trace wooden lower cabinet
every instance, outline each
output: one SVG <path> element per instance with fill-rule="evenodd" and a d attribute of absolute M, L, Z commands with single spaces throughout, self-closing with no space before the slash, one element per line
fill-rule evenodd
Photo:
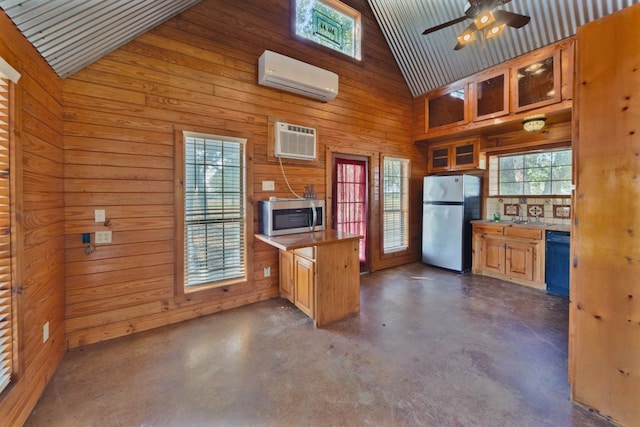
<path fill-rule="evenodd" d="M 360 307 L 359 303 L 360 285 L 359 244 L 358 240 L 345 240 L 329 244 L 299 248 L 288 250 L 280 249 L 280 295 L 290 301 L 305 314 L 314 320 L 315 326 L 321 326 L 359 312 Z"/>
<path fill-rule="evenodd" d="M 279 269 L 280 273 L 279 282 L 279 288 L 280 296 L 294 303 L 294 254 L 290 251 L 279 250 Z"/>
<path fill-rule="evenodd" d="M 546 289 L 544 266 L 545 258 L 544 228 L 536 227 L 515 227 L 510 224 L 499 224 L 479 223 L 473 225 L 473 260 L 472 273 L 489 276 L 541 289 Z"/>
<path fill-rule="evenodd" d="M 309 317 L 315 318 L 315 284 L 316 280 L 315 273 L 315 261 L 304 258 L 298 255 L 294 255 L 293 269 L 294 283 L 294 304 Z"/>
<path fill-rule="evenodd" d="M 528 281 L 533 281 L 534 277 L 534 254 L 538 247 L 538 243 L 530 243 L 508 242 L 505 248 L 505 274 L 510 277 L 514 277 Z"/>
<path fill-rule="evenodd" d="M 505 241 L 486 238 L 481 240 L 481 250 L 482 258 L 481 265 L 484 270 L 491 271 L 497 274 L 505 274 Z"/>

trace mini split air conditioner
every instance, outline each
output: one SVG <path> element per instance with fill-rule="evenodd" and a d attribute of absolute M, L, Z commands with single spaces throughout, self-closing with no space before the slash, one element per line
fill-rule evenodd
<path fill-rule="evenodd" d="M 274 154 L 276 157 L 300 159 L 305 160 L 316 160 L 316 133 L 315 129 L 281 122 L 276 122 L 274 126 L 275 137 Z"/>
<path fill-rule="evenodd" d="M 277 53 L 267 50 L 259 57 L 259 84 L 295 93 L 320 100 L 326 102 L 335 98 L 338 93 L 338 75 L 334 73 Z"/>

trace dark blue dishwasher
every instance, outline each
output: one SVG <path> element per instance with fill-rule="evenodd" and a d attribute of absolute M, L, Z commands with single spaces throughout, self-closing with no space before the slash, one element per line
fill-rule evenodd
<path fill-rule="evenodd" d="M 545 278 L 548 292 L 569 297 L 569 282 L 570 260 L 570 236 L 569 232 L 559 231 L 546 231 L 546 247 Z"/>

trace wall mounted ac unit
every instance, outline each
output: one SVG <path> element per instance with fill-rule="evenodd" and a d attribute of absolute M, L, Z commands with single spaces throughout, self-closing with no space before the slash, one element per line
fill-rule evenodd
<path fill-rule="evenodd" d="M 330 71 L 319 68 L 301 61 L 267 50 L 259 57 L 259 84 L 299 94 L 326 102 L 335 98 L 338 93 L 338 75 Z"/>
<path fill-rule="evenodd" d="M 308 160 L 316 160 L 316 129 L 280 122 L 276 122 L 274 126 L 275 136 L 274 153 L 275 157 L 290 158 Z"/>

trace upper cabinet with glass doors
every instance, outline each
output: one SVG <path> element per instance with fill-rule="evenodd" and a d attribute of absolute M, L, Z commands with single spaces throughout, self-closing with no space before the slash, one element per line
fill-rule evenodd
<path fill-rule="evenodd" d="M 483 127 L 511 121 L 520 121 L 528 114 L 546 113 L 571 108 L 573 78 L 574 46 L 573 38 L 534 51 L 438 89 L 424 95 L 424 118 L 417 115 L 413 118 L 420 124 L 424 119 L 424 126 L 414 137 L 416 141 L 445 137 L 460 131 L 470 132 Z"/>

